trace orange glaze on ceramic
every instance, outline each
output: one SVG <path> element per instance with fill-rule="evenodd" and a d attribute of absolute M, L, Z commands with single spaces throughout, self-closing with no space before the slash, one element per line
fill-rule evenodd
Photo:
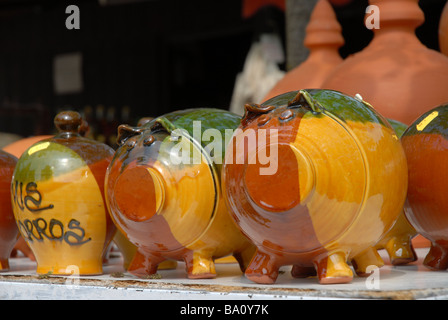
<path fill-rule="evenodd" d="M 352 261 L 358 274 L 364 275 L 369 265 L 382 266 L 383 262 L 373 247 L 392 226 L 399 216 L 405 198 L 407 182 L 406 162 L 400 142 L 390 125 L 371 108 L 355 99 L 333 91 L 323 90 L 303 90 L 278 96 L 259 106 L 247 106 L 247 111 L 241 125 L 242 133 L 235 135 L 229 148 L 233 148 L 233 153 L 228 150 L 223 170 L 223 189 L 235 219 L 243 233 L 254 242 L 258 250 L 246 271 L 246 276 L 253 281 L 260 283 L 272 283 L 277 279 L 279 266 L 293 264 L 292 276 L 301 277 L 317 273 L 320 283 L 341 283 L 351 281 L 353 274 L 346 261 Z M 276 173 L 263 175 L 259 169 L 268 167 L 255 160 L 267 151 L 273 153 L 277 147 L 278 160 Z M 243 135 L 252 132 L 259 133 L 267 129 L 266 135 L 270 137 L 267 142 L 243 143 Z"/>
<path fill-rule="evenodd" d="M 409 184 L 405 212 L 409 221 L 421 235 L 431 241 L 431 248 L 423 263 L 430 269 L 443 270 L 448 268 L 448 200 L 446 196 L 446 187 L 448 179 L 448 131 L 447 127 L 448 119 L 448 105 L 442 105 L 423 114 L 407 129 L 402 138 L 402 142 L 407 158 L 409 174 Z"/>
<path fill-rule="evenodd" d="M 15 218 L 21 234 L 35 255 L 37 263 L 37 273 L 70 274 L 74 273 L 85 274 L 102 274 L 102 262 L 116 229 L 109 216 L 103 196 L 105 172 L 113 156 L 113 149 L 105 145 L 78 135 L 78 129 L 82 120 L 77 112 L 62 112 L 55 117 L 55 124 L 61 132 L 55 137 L 37 142 L 22 154 L 15 169 L 11 184 L 11 197 Z"/>
<path fill-rule="evenodd" d="M 390 261 L 393 265 L 401 265 L 416 261 L 418 259 L 414 248 L 422 245 L 421 237 L 407 219 L 403 209 L 394 225 L 375 246 L 376 250 L 385 249 L 389 255 Z M 407 128 L 405 124 L 391 119 L 387 119 L 395 131 L 399 139 Z"/>
<path fill-rule="evenodd" d="M 203 130 L 216 124 L 215 128 L 234 128 L 239 123 L 240 117 L 221 110 L 209 109 L 194 109 L 175 112 L 155 119 L 140 128 L 120 127 L 119 134 L 121 144 L 107 172 L 106 187 L 107 204 L 116 225 L 129 241 L 137 247 L 137 252 L 129 266 L 128 271 L 140 277 L 145 277 L 156 272 L 160 263 L 166 260 L 185 260 L 188 278 L 210 278 L 216 276 L 214 259 L 233 254 L 244 271 L 254 251 L 254 247 L 241 233 L 232 219 L 225 204 L 220 187 L 220 165 L 211 160 L 198 141 L 187 135 L 180 138 L 172 138 L 172 129 L 177 128 L 188 128 L 194 120 L 201 121 Z M 183 163 L 175 150 L 183 142 L 193 153 L 199 154 L 199 162 Z"/>
<path fill-rule="evenodd" d="M 0 150 L 0 271 L 7 271 L 9 268 L 9 257 L 18 238 L 18 232 L 13 213 L 11 203 L 11 197 L 10 186 L 13 172 L 18 161 L 16 157 L 4 151 Z"/>

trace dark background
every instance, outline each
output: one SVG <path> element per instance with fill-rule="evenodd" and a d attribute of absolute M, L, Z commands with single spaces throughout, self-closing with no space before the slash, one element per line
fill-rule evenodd
<path fill-rule="evenodd" d="M 202 107 L 228 108 L 236 76 L 243 68 L 245 58 L 252 43 L 261 32 L 278 31 L 284 41 L 285 13 L 276 7 L 264 7 L 251 17 L 245 19 L 242 14 L 242 0 L 224 0 L 220 1 L 200 0 L 163 0 L 133 1 L 129 3 L 103 6 L 97 1 L 42 1 L 0 0 L 0 132 L 12 132 L 23 136 L 52 133 L 53 127 L 52 120 L 56 112 L 67 108 L 83 112 L 88 105 L 101 117 L 106 116 L 107 110 L 115 110 L 112 131 L 120 121 L 135 125 L 139 118 L 145 116 L 155 116 L 178 109 Z M 339 20 L 342 25 L 346 44 L 340 51 L 343 57 L 360 50 L 368 44 L 373 34 L 363 26 L 364 11 L 369 2 L 362 0 L 354 0 L 350 5 L 335 8 Z M 56 95 L 53 88 L 53 60 L 56 55 L 80 51 L 82 55 L 83 92 L 75 94 Z M 419 2 L 426 15 L 425 24 L 417 30 L 417 35 L 424 44 L 431 48 L 438 50 L 437 30 L 441 12 L 446 0 L 423 0 Z M 76 4 L 80 10 L 80 30 L 68 30 L 65 26 L 66 15 L 65 10 L 69 4 Z M 123 106 L 129 106 L 130 117 L 122 118 Z"/>

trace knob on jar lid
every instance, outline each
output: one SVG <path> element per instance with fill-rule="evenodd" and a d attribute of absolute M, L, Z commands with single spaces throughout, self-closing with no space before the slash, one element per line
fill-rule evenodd
<path fill-rule="evenodd" d="M 78 112 L 74 111 L 65 111 L 58 113 L 54 119 L 54 124 L 60 133 L 78 133 L 79 127 L 83 124 L 83 120 L 81 116 Z"/>

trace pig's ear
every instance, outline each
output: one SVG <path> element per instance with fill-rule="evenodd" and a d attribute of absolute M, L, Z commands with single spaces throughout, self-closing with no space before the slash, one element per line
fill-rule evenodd
<path fill-rule="evenodd" d="M 151 131 L 154 131 L 163 130 L 171 134 L 172 131 L 176 129 L 176 126 L 169 120 L 166 117 L 162 116 L 154 120 L 153 124 L 150 127 Z"/>
<path fill-rule="evenodd" d="M 248 124 L 250 122 L 255 118 L 262 114 L 267 113 L 276 108 L 274 107 L 276 106 L 268 105 L 266 106 L 258 104 L 245 104 L 245 113 L 241 121 L 241 124 L 244 125 Z"/>
<path fill-rule="evenodd" d="M 117 145 L 121 145 L 128 139 L 134 136 L 139 135 L 144 131 L 144 129 L 140 127 L 132 127 L 126 124 L 123 124 L 118 127 Z"/>

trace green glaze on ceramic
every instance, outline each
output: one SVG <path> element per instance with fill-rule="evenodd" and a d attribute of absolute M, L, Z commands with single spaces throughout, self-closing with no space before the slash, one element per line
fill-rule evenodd
<path fill-rule="evenodd" d="M 188 109 L 172 112 L 154 119 L 143 126 L 143 128 L 155 128 L 158 124 L 170 134 L 176 129 L 182 129 L 188 132 L 189 137 L 200 141 L 196 141 L 203 147 L 205 147 L 213 141 L 208 141 L 207 139 L 203 139 L 203 135 L 206 130 L 211 129 L 218 130 L 225 142 L 229 141 L 233 133 L 233 130 L 237 128 L 241 121 L 241 117 L 228 111 L 219 109 L 207 108 L 199 108 L 197 109 Z M 222 143 L 222 150 L 221 154 L 223 157 L 227 143 Z"/>
<path fill-rule="evenodd" d="M 161 124 L 170 134 L 172 130 L 180 128 L 187 130 L 190 135 L 194 136 L 194 122 L 200 122 L 201 126 L 201 134 L 208 129 L 216 129 L 220 131 L 223 137 L 225 136 L 225 130 L 231 128 L 237 128 L 241 121 L 241 117 L 228 111 L 224 110 L 208 108 L 201 108 L 197 109 L 189 109 L 177 111 L 164 115 L 153 120 L 144 126 L 147 127 L 152 127 L 156 123 Z"/>
<path fill-rule="evenodd" d="M 327 111 L 336 115 L 344 121 L 369 122 L 378 123 L 389 126 L 386 120 L 379 115 L 368 103 L 346 95 L 340 92 L 332 90 L 311 89 L 309 90 L 292 91 L 270 99 L 264 102 L 261 106 L 269 106 L 267 105 L 279 106 L 291 104 L 294 100 L 299 92 L 311 98 L 306 98 L 308 104 L 310 99 L 314 104 L 312 111 L 318 111 L 313 114 L 318 117 L 320 111 Z"/>
<path fill-rule="evenodd" d="M 442 136 L 446 139 L 448 139 L 448 104 L 444 104 L 428 111 L 423 114 L 411 124 L 404 134 L 406 136 L 425 133 L 438 134 Z"/>
<path fill-rule="evenodd" d="M 75 152 L 66 146 L 46 140 L 44 140 L 30 147 L 21 157 L 17 165 L 14 176 L 17 181 L 45 181 L 53 178 L 76 170 L 86 165 L 86 162 Z M 60 159 L 67 159 L 67 161 L 62 163 Z"/>
<path fill-rule="evenodd" d="M 391 119 L 387 119 L 389 123 L 392 127 L 399 138 L 401 138 L 401 137 L 406 130 L 407 129 L 407 125 L 403 123 L 396 120 Z"/>

